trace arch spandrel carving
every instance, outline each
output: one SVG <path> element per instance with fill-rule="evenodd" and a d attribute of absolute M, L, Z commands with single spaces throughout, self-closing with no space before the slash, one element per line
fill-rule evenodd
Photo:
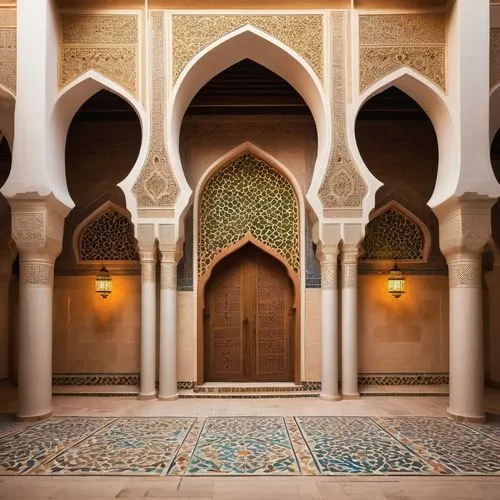
<path fill-rule="evenodd" d="M 0 15 L 0 85 L 4 86 L 9 91 L 14 95 L 16 93 L 17 79 L 17 30 L 15 24 L 15 10 L 14 13 L 14 26 L 5 23 L 11 23 L 10 17 Z"/>
<path fill-rule="evenodd" d="M 60 60 L 60 88 L 64 87 L 76 78 L 92 68 L 118 84 L 135 96 L 138 90 L 139 24 L 138 14 L 74 14 L 65 13 L 61 15 Z"/>
<path fill-rule="evenodd" d="M 292 14 L 244 15 L 185 15 L 179 14 L 173 16 L 173 62 L 172 69 L 174 82 L 176 81 L 183 69 L 194 56 L 214 42 L 233 31 L 246 25 L 252 25 L 277 39 L 302 56 L 308 63 L 319 78 L 323 79 L 323 16 L 319 14 L 306 14 L 296 15 Z"/>
<path fill-rule="evenodd" d="M 446 18 L 444 13 L 433 13 L 431 14 L 394 14 L 360 15 L 359 20 L 359 39 L 360 45 L 359 52 L 359 85 L 361 94 L 372 85 L 386 76 L 400 68 L 408 67 L 420 73 L 446 91 L 447 86 L 446 61 Z"/>
<path fill-rule="evenodd" d="M 211 177 L 204 186 L 200 196 L 198 226 L 198 275 L 203 276 L 220 253 L 243 240 L 253 239 L 259 241 L 281 256 L 292 271 L 298 275 L 300 267 L 299 222 L 299 206 L 296 193 L 287 178 L 270 165 L 248 151 L 231 160 Z"/>
<path fill-rule="evenodd" d="M 490 32 L 490 87 L 492 88 L 499 84 L 500 84 L 500 28 L 492 28 Z"/>

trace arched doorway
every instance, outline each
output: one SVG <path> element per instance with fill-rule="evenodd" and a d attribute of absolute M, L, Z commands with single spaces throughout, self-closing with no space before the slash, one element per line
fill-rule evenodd
<path fill-rule="evenodd" d="M 280 262 L 249 243 L 224 259 L 215 267 L 205 289 L 204 328 L 205 381 L 259 382 L 294 381 L 294 349 L 295 313 L 293 295 L 293 285 L 284 266 Z"/>

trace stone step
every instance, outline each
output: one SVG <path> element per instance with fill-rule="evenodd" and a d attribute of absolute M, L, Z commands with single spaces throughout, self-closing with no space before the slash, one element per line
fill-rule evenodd
<path fill-rule="evenodd" d="M 246 391 L 234 392 L 196 392 L 192 390 L 179 391 L 179 398 L 186 398 L 209 399 L 247 399 L 270 398 L 304 398 L 319 397 L 319 391 L 308 391 L 304 390 L 296 391 L 258 391 L 250 392 Z"/>
<path fill-rule="evenodd" d="M 301 393 L 310 391 L 315 392 L 319 392 L 319 388 L 309 386 L 305 384 L 297 384 L 290 382 L 268 382 L 264 383 L 242 382 L 227 383 L 219 382 L 208 382 L 201 385 L 195 385 L 193 392 L 197 394 L 238 394 L 243 393 L 247 394 L 254 393 L 260 394 L 265 393 Z"/>

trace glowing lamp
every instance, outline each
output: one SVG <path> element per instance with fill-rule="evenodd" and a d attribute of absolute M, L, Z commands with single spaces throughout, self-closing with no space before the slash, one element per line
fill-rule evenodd
<path fill-rule="evenodd" d="M 95 292 L 100 294 L 103 298 L 107 298 L 107 297 L 112 291 L 112 279 L 108 271 L 104 265 L 98 272 L 96 276 L 95 287 Z"/>
<path fill-rule="evenodd" d="M 398 298 L 405 293 L 405 279 L 402 273 L 395 262 L 394 266 L 389 273 L 388 280 L 388 291 L 393 297 Z"/>

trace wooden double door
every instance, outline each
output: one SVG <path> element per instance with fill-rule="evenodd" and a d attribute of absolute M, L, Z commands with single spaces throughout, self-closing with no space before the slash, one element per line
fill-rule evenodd
<path fill-rule="evenodd" d="M 204 373 L 206 381 L 235 381 L 248 382 L 293 381 L 294 358 L 294 332 L 293 285 L 284 267 L 275 259 L 251 245 L 246 246 L 227 257 L 216 266 L 205 290 L 204 331 Z"/>

